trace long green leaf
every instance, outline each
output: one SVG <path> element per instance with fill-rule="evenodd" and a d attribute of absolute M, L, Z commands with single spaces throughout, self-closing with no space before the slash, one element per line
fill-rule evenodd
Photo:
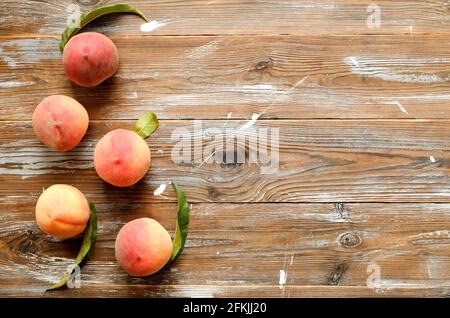
<path fill-rule="evenodd" d="M 171 261 L 172 263 L 182 252 L 187 238 L 188 232 L 188 228 L 190 216 L 189 204 L 184 193 L 175 182 L 172 182 L 173 187 L 176 191 L 178 203 L 178 214 L 175 233 L 173 241 L 173 247 Z"/>
<path fill-rule="evenodd" d="M 153 112 L 149 111 L 144 114 L 144 115 L 140 116 L 135 125 L 133 129 L 134 133 L 135 132 L 143 138 L 145 139 L 149 137 L 158 127 L 159 126 L 159 122 L 156 116 Z"/>
<path fill-rule="evenodd" d="M 86 262 L 89 258 L 95 244 L 97 233 L 97 218 L 95 205 L 89 200 L 90 212 L 91 213 L 88 227 L 85 232 L 84 238 L 79 252 L 75 260 L 74 265 L 72 270 L 67 273 L 60 281 L 45 291 L 55 290 L 65 285 L 70 277 L 75 271 L 75 267 L 78 266 L 82 267 Z"/>
<path fill-rule="evenodd" d="M 61 51 L 63 51 L 65 46 L 71 37 L 77 34 L 82 28 L 95 19 L 104 15 L 114 13 L 130 13 L 135 14 L 139 16 L 148 22 L 148 18 L 140 11 L 134 7 L 130 5 L 126 4 L 114 4 L 102 6 L 95 8 L 88 12 L 83 14 L 75 21 L 74 26 L 67 27 L 63 33 L 61 38 L 60 47 Z"/>

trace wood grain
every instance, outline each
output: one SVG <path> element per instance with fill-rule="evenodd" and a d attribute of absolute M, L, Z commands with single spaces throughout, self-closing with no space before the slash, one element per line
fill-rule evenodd
<path fill-rule="evenodd" d="M 55 297 L 341 297 L 450 297 L 450 159 L 449 155 L 450 125 L 450 5 L 448 0 L 379 0 L 381 28 L 368 28 L 368 2 L 358 1 L 186 0 L 128 1 L 143 10 L 151 20 L 147 33 L 139 30 L 144 21 L 133 15 L 116 15 L 100 19 L 85 30 L 107 33 L 118 46 L 121 62 L 116 76 L 94 89 L 75 87 L 64 74 L 58 42 L 69 15 L 68 5 L 82 2 L 67 0 L 24 1 L 2 0 L 0 14 L 0 296 Z M 159 197 L 152 193 L 160 184 L 175 180 L 185 191 L 192 209 L 190 231 L 185 252 L 170 269 L 148 278 L 132 278 L 120 269 L 114 259 L 114 240 L 121 225 L 143 215 L 157 219 L 173 234 L 177 206 L 171 186 Z M 77 253 L 82 238 L 60 242 L 41 233 L 34 220 L 34 206 L 43 189 L 58 182 L 75 185 L 97 204 L 100 234 L 91 259 L 82 271 L 82 288 L 62 290 L 43 295 L 43 291 L 62 276 Z M 148 141 L 152 154 L 152 168 L 143 181 L 128 189 L 113 188 L 99 179 L 93 168 L 92 155 L 97 139 L 114 128 L 131 128 L 137 117 L 147 110 L 154 110 L 161 120 L 159 129 Z M 223 162 L 203 163 L 203 158 L 191 158 L 180 163 L 173 162 L 171 152 L 179 140 L 170 137 L 184 127 L 183 135 L 192 135 L 192 144 L 206 146 L 214 135 L 208 128 L 238 132 L 243 129 L 279 129 L 279 170 L 272 174 L 261 174 L 264 163 L 250 163 L 247 156 L 255 147 L 241 141 L 216 157 Z M 87 135 L 76 149 L 66 153 L 54 153 L 35 139 L 30 122 L 35 105 L 50 94 L 66 94 L 79 100 L 88 110 L 91 121 Z M 223 161 L 223 156 L 235 156 L 237 150 L 245 150 L 246 162 Z M 83 0 L 83 12 L 97 5 L 123 1 Z M 381 284 L 372 286 L 371 274 L 379 268 Z M 202 131 L 192 132 L 201 119 Z"/>
<path fill-rule="evenodd" d="M 97 205 L 99 224 L 98 240 L 92 258 L 82 271 L 82 288 L 56 292 L 53 296 L 87 296 L 91 295 L 118 296 L 221 296 L 295 297 L 319 294 L 326 296 L 388 296 L 393 295 L 448 296 L 450 291 L 450 245 L 448 204 L 256 204 L 196 204 L 192 206 L 189 240 L 183 254 L 171 269 L 147 278 L 131 278 L 119 268 L 114 259 L 114 241 L 118 231 L 125 222 L 144 216 L 156 218 L 173 233 L 176 204 L 151 204 L 135 201 L 127 204 L 107 203 Z M 42 234 L 34 222 L 33 208 L 36 197 L 6 198 L 1 205 L 11 213 L 1 215 L 0 250 L 0 294 L 40 296 L 43 290 L 62 275 L 76 253 L 80 240 L 58 242 Z M 380 268 L 380 285 L 374 288 L 367 287 L 367 281 L 374 265 Z M 286 284 L 279 284 L 280 269 L 287 273 Z"/>
<path fill-rule="evenodd" d="M 379 28 L 368 28 L 367 21 L 373 10 L 368 11 L 369 1 L 340 0 L 336 1 L 312 0 L 307 1 L 291 0 L 276 1 L 272 0 L 252 0 L 248 1 L 232 0 L 169 0 L 151 1 L 133 0 L 126 3 L 134 4 L 149 16 L 150 20 L 165 24 L 147 34 L 164 35 L 273 34 L 305 35 L 356 34 L 391 34 L 450 33 L 449 3 L 445 0 L 379 0 L 374 3 L 380 7 L 381 24 Z M 66 26 L 66 22 L 70 14 L 67 10 L 69 5 L 77 2 L 66 0 L 61 1 L 51 0 L 42 1 L 12 0 L 4 0 L 0 9 L 1 24 L 0 32 L 7 35 L 30 34 L 61 34 Z M 101 19 L 95 26 L 95 30 L 111 34 L 142 34 L 139 27 L 144 22 L 135 16 L 120 16 L 118 17 Z M 83 12 L 99 4 L 119 3 L 124 1 L 104 1 L 93 0 L 82 6 Z"/>
<path fill-rule="evenodd" d="M 136 186 L 125 189 L 118 189 L 107 185 L 98 178 L 93 168 L 92 156 L 97 140 L 110 130 L 117 128 L 132 128 L 134 121 L 93 121 L 80 146 L 65 154 L 51 151 L 37 140 L 33 133 L 30 122 L 3 122 L 0 140 L 0 191 L 6 195 L 22 195 L 39 192 L 53 183 L 72 183 L 85 191 L 99 194 L 108 193 L 114 197 L 114 201 L 143 200 L 147 202 L 166 199 L 152 197 L 153 190 L 162 183 L 172 180 L 180 184 L 185 190 L 191 202 L 450 202 L 450 188 L 448 175 L 450 159 L 449 155 L 450 125 L 449 120 L 365 120 L 305 120 L 301 121 L 275 120 L 256 121 L 255 128 L 279 129 L 279 169 L 272 174 L 261 174 L 261 167 L 268 167 L 270 163 L 249 163 L 249 152 L 256 149 L 247 141 L 241 141 L 232 149 L 222 143 L 214 143 L 210 137 L 201 138 L 207 129 L 218 128 L 223 141 L 230 138 L 225 136 L 226 127 L 233 132 L 239 131 L 246 122 L 242 121 L 204 121 L 200 131 L 194 133 L 194 121 L 161 121 L 161 127 L 148 141 L 152 155 L 152 167 L 146 178 Z M 171 139 L 181 129 L 186 129 L 186 135 L 190 134 L 192 148 L 197 142 L 202 144 L 202 149 L 193 150 L 185 162 L 175 163 L 172 158 L 173 147 L 180 142 L 179 138 Z M 239 149 L 247 153 L 245 163 L 238 163 L 236 158 L 224 163 L 222 154 L 217 159 L 222 161 L 201 164 L 208 155 L 195 159 L 208 146 L 217 145 L 217 152 L 232 155 Z"/>
<path fill-rule="evenodd" d="M 279 36 L 191 37 L 113 37 L 120 51 L 121 62 L 119 71 L 113 79 L 94 89 L 80 88 L 70 82 L 63 71 L 57 38 L 28 38 L 2 39 L 0 49 L 4 53 L 0 57 L 0 118 L 11 120 L 29 120 L 36 105 L 47 96 L 53 94 L 66 94 L 79 100 L 88 110 L 91 119 L 135 119 L 148 109 L 153 109 L 161 119 L 202 119 L 249 118 L 254 113 L 264 113 L 263 118 L 283 119 L 310 118 L 450 118 L 448 85 L 450 78 L 450 49 L 447 36 L 428 36 L 412 37 L 400 36 L 363 36 L 349 37 L 331 36 L 309 37 Z"/>

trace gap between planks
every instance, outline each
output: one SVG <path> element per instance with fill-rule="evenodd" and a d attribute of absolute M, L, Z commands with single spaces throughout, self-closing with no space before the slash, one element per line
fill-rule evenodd
<path fill-rule="evenodd" d="M 336 37 L 348 37 L 352 38 L 363 37 L 387 37 L 385 36 L 399 37 L 404 36 L 411 37 L 410 32 L 394 33 L 376 33 L 378 34 L 370 33 L 346 34 L 329 34 L 327 33 L 323 34 L 319 33 L 317 34 L 277 33 L 267 33 L 263 34 L 257 33 L 225 34 L 218 33 L 216 34 L 152 34 L 143 32 L 143 34 L 132 34 L 128 35 L 120 34 L 114 34 L 108 35 L 109 38 L 114 39 L 129 39 L 146 37 L 169 38 L 202 38 L 219 37 L 228 38 L 251 37 L 257 37 L 261 38 L 268 37 L 321 37 L 325 36 Z M 31 34 L 9 35 L 0 35 L 0 41 L 4 40 L 36 38 L 36 39 L 43 38 L 51 38 L 60 39 L 62 34 L 45 34 L 29 33 Z M 445 32 L 415 32 L 413 36 L 434 36 L 439 37 L 448 36 L 449 34 Z"/>

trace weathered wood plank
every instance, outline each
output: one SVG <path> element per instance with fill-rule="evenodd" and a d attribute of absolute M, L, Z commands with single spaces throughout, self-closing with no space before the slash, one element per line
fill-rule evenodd
<path fill-rule="evenodd" d="M 187 119 L 248 118 L 254 113 L 263 113 L 265 118 L 450 118 L 450 95 L 448 91 L 450 76 L 450 57 L 449 36 L 427 36 L 413 38 L 405 36 L 313 37 L 240 37 L 149 37 L 113 38 L 119 48 L 121 59 L 120 70 L 113 79 L 94 89 L 78 88 L 64 75 L 57 38 L 38 38 L 4 39 L 0 43 L 0 118 L 10 120 L 29 120 L 34 107 L 44 98 L 52 94 L 66 94 L 76 98 L 87 107 L 92 119 L 134 119 L 149 108 L 156 110 L 162 119 Z"/>
<path fill-rule="evenodd" d="M 172 180 L 184 187 L 191 201 L 196 202 L 417 202 L 450 202 L 449 161 L 450 122 L 446 120 L 295 120 L 270 120 L 256 121 L 253 128 L 268 128 L 279 132 L 279 159 L 278 172 L 262 174 L 262 170 L 278 160 L 271 156 L 271 143 L 276 140 L 269 137 L 268 155 L 257 153 L 256 147 L 247 140 L 242 140 L 232 149 L 223 142 L 214 143 L 212 137 L 232 141 L 233 135 L 226 136 L 226 129 L 237 134 L 253 122 L 235 121 L 204 121 L 194 132 L 194 121 L 161 121 L 160 129 L 148 141 L 152 154 L 152 168 L 144 180 L 135 186 L 127 189 L 119 189 L 107 185 L 98 178 L 93 168 L 92 156 L 96 141 L 107 132 L 115 128 L 132 128 L 134 121 L 94 121 L 80 146 L 65 154 L 52 151 L 40 143 L 34 135 L 30 122 L 3 122 L 0 138 L 0 192 L 5 195 L 21 195 L 40 192 L 42 188 L 52 184 L 69 182 L 97 195 L 109 193 L 117 203 L 129 200 L 167 201 L 163 198 L 155 198 L 152 193 L 160 184 Z M 174 133 L 180 133 L 190 139 L 191 145 L 183 162 L 176 163 L 171 155 L 175 145 L 179 146 L 180 140 Z M 209 156 L 210 152 L 200 153 L 215 145 L 219 156 Z M 241 152 L 246 160 L 240 164 L 235 157 L 237 152 Z M 257 154 L 259 159 L 254 163 L 249 162 L 250 153 Z M 233 158 L 226 163 L 223 159 L 224 153 Z M 201 163 L 209 157 L 214 161 Z M 201 137 L 208 131 L 209 137 Z M 210 132 L 215 127 L 219 132 Z M 196 143 L 202 146 L 193 149 Z"/>
<path fill-rule="evenodd" d="M 136 0 L 127 2 L 135 5 L 148 15 L 152 23 L 148 30 L 149 34 L 166 35 L 257 34 L 300 34 L 304 35 L 333 34 L 381 34 L 404 33 L 413 35 L 419 33 L 448 33 L 450 29 L 449 4 L 446 0 L 423 1 L 419 0 L 380 0 L 375 3 L 380 9 L 380 28 L 373 24 L 369 28 L 367 20 L 375 12 L 369 1 L 342 0 L 338 1 L 311 0 L 307 1 L 289 0 L 280 1 L 266 0 L 253 0 L 249 1 L 235 0 L 176 0 L 151 1 Z M 0 9 L 1 24 L 0 29 L 1 34 L 61 34 L 71 13 L 69 5 L 75 3 L 70 0 L 57 1 L 53 0 L 42 1 L 12 0 L 4 0 Z M 143 34 L 140 30 L 140 26 L 143 22 L 136 17 L 130 16 L 122 16 L 100 20 L 95 25 L 95 30 L 111 34 Z M 122 1 L 94 1 L 82 6 L 83 12 L 99 4 L 120 2 Z"/>
<path fill-rule="evenodd" d="M 81 282 L 83 288 L 58 292 L 57 296 L 86 296 L 96 294 L 106 296 L 315 296 L 386 296 L 391 295 L 448 296 L 450 288 L 450 234 L 449 204 L 196 204 L 192 205 L 190 232 L 185 251 L 171 269 L 148 278 L 131 278 L 121 271 L 114 259 L 114 240 L 120 227 L 127 221 L 144 216 L 156 218 L 173 234 L 177 204 L 150 204 L 134 201 L 118 204 L 111 195 L 109 203 L 97 204 L 99 223 L 98 241 L 91 259 L 82 271 Z M 50 284 L 60 277 L 76 253 L 80 240 L 58 242 L 42 234 L 35 224 L 33 210 L 38 195 L 19 197 L 4 197 L 1 202 L 2 208 L 0 237 L 0 294 L 38 296 Z M 375 265 L 379 267 L 380 286 L 366 285 Z M 280 281 L 281 271 L 286 274 L 286 282 Z M 92 194 L 92 199 L 97 200 L 96 194 Z"/>

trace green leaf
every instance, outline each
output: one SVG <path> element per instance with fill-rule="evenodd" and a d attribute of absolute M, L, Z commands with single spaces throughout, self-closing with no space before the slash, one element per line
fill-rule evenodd
<path fill-rule="evenodd" d="M 79 252 L 75 260 L 74 265 L 72 270 L 67 273 L 60 281 L 45 291 L 55 290 L 65 285 L 70 277 L 75 271 L 76 266 L 82 267 L 86 262 L 89 258 L 95 244 L 97 233 L 97 218 L 95 206 L 89 199 L 90 212 L 91 214 L 88 227 L 85 232 L 84 238 Z"/>
<path fill-rule="evenodd" d="M 175 182 L 172 182 L 173 187 L 176 191 L 178 203 L 178 215 L 173 243 L 173 247 L 171 261 L 172 262 L 182 253 L 187 237 L 188 233 L 188 229 L 190 214 L 189 205 L 187 201 L 186 197 L 184 193 L 178 186 Z"/>
<path fill-rule="evenodd" d="M 156 116 L 153 112 L 149 111 L 148 111 L 138 119 L 133 129 L 133 131 L 137 133 L 140 136 L 145 139 L 149 137 L 158 127 L 159 126 L 159 122 Z"/>
<path fill-rule="evenodd" d="M 114 13 L 130 13 L 135 14 L 139 16 L 148 22 L 148 18 L 140 11 L 134 7 L 130 5 L 126 4 L 114 4 L 102 6 L 95 8 L 88 12 L 81 15 L 73 24 L 74 26 L 67 27 L 62 35 L 60 46 L 61 51 L 63 51 L 65 46 L 71 37 L 77 34 L 82 28 L 95 19 L 104 15 Z"/>

